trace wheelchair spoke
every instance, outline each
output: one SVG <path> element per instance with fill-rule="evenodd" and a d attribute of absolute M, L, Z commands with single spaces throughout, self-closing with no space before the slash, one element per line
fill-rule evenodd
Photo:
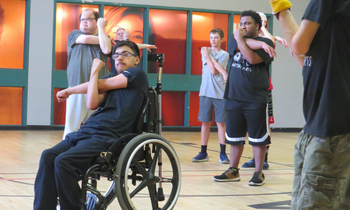
<path fill-rule="evenodd" d="M 151 164 L 149 171 L 150 173 L 154 174 L 155 169 L 156 165 L 159 155 L 161 148 L 159 147 L 158 146 L 155 152 L 154 157 Z"/>
<path fill-rule="evenodd" d="M 152 207 L 153 210 L 157 210 L 158 208 L 158 202 L 156 192 L 156 185 L 154 184 L 152 184 L 148 186 L 148 188 L 150 196 Z"/>
<path fill-rule="evenodd" d="M 142 167 L 138 161 L 134 159 L 133 158 L 132 162 L 135 166 L 138 171 L 138 173 L 142 174 L 144 178 L 147 178 L 149 176 L 147 172 L 144 167 Z"/>
<path fill-rule="evenodd" d="M 130 198 L 132 198 L 139 192 L 147 186 L 147 181 L 146 179 L 144 180 L 140 183 L 141 184 L 137 186 L 136 189 L 133 190 L 130 194 Z"/>

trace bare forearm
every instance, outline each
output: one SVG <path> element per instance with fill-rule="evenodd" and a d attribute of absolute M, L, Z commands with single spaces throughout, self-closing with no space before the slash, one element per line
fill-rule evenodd
<path fill-rule="evenodd" d="M 242 37 L 241 39 L 237 39 L 237 44 L 240 51 L 244 57 L 250 64 L 254 64 L 261 63 L 262 61 L 262 59 L 251 49 L 250 49 Z"/>
<path fill-rule="evenodd" d="M 140 49 L 144 49 L 144 48 L 148 50 L 150 53 L 151 51 L 151 49 L 156 49 L 158 48 L 154 45 L 146 44 L 137 44 L 138 48 Z"/>
<path fill-rule="evenodd" d="M 264 42 L 258 41 L 250 38 L 246 38 L 245 40 L 246 44 L 250 49 L 255 50 L 262 49 L 263 47 Z"/>
<path fill-rule="evenodd" d="M 213 65 L 214 63 L 214 69 L 215 67 L 216 71 L 220 72 L 221 74 L 225 74 L 226 73 L 225 68 L 226 67 L 222 67 L 215 59 L 212 59 Z"/>
<path fill-rule="evenodd" d="M 105 31 L 105 29 L 100 27 L 99 30 L 98 36 L 99 40 L 100 47 L 103 53 L 105 54 L 109 54 L 111 51 L 112 47 L 111 42 Z"/>
<path fill-rule="evenodd" d="M 115 77 L 110 78 L 106 79 L 101 79 L 97 80 L 97 85 L 99 93 L 101 93 L 105 92 L 109 90 L 115 89 L 124 88 L 127 86 L 127 78 L 123 75 L 122 74 Z M 77 94 L 87 94 L 88 90 L 89 82 L 85 82 L 85 83 L 69 88 L 65 89 L 68 95 Z"/>
<path fill-rule="evenodd" d="M 305 56 L 297 52 L 295 52 L 295 50 L 292 44 L 293 39 L 295 35 L 299 29 L 299 27 L 291 13 L 290 10 L 287 10 L 280 12 L 279 19 L 280 25 L 282 29 L 284 36 L 287 41 L 288 45 L 292 47 L 291 48 L 295 56 L 294 56 L 297 60 L 300 65 L 303 66 L 304 56 L 305 58 Z"/>
<path fill-rule="evenodd" d="M 218 73 L 218 72 L 215 68 L 213 63 L 209 55 L 206 55 L 204 56 L 207 62 L 207 65 L 212 75 L 214 75 Z"/>
<path fill-rule="evenodd" d="M 83 83 L 79 85 L 72 87 L 66 89 L 66 90 L 69 95 L 76 94 L 86 94 L 87 92 L 89 82 L 84 82 L 86 83 Z"/>
<path fill-rule="evenodd" d="M 87 107 L 91 110 L 93 110 L 97 108 L 99 104 L 99 100 L 98 83 L 98 73 L 96 74 L 91 74 L 90 80 L 88 84 L 87 93 Z"/>
<path fill-rule="evenodd" d="M 97 36 L 93 35 L 81 35 L 76 39 L 75 43 L 78 44 L 93 44 L 98 45 L 99 43 L 99 38 Z"/>
<path fill-rule="evenodd" d="M 143 49 L 147 47 L 148 44 L 142 44 L 136 43 L 136 45 L 137 45 L 139 49 Z"/>
<path fill-rule="evenodd" d="M 265 37 L 271 40 L 275 46 L 275 39 L 273 35 L 269 33 L 269 31 L 264 27 L 261 28 L 261 29 Z"/>
<path fill-rule="evenodd" d="M 103 93 L 109 90 L 124 88 L 128 87 L 127 86 L 128 80 L 126 76 L 122 74 L 119 74 L 119 75 L 105 79 L 102 79 L 98 80 L 98 89 L 100 93 Z"/>
<path fill-rule="evenodd" d="M 287 41 L 289 45 L 292 43 L 292 40 L 297 31 L 298 31 L 299 27 L 291 13 L 290 10 L 286 10 L 281 12 L 280 11 L 279 20 L 280 24 L 284 35 L 284 37 Z"/>

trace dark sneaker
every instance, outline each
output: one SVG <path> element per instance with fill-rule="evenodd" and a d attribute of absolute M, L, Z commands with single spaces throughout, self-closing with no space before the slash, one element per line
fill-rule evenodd
<path fill-rule="evenodd" d="M 248 161 L 242 165 L 242 168 L 254 168 L 255 167 L 255 163 L 254 159 Z"/>
<path fill-rule="evenodd" d="M 223 164 L 229 164 L 230 162 L 226 154 L 220 154 L 220 163 Z"/>
<path fill-rule="evenodd" d="M 214 181 L 221 182 L 227 182 L 236 181 L 240 181 L 239 170 L 239 169 L 234 168 L 230 168 L 227 170 L 222 174 L 218 176 L 214 176 L 213 179 Z"/>
<path fill-rule="evenodd" d="M 249 181 L 249 185 L 252 186 L 260 186 L 264 184 L 265 177 L 263 173 L 261 172 L 254 172 L 252 179 Z"/>
<path fill-rule="evenodd" d="M 264 162 L 263 165 L 263 170 L 267 170 L 269 168 L 269 164 L 266 162 Z"/>
<path fill-rule="evenodd" d="M 209 160 L 208 155 L 207 153 L 202 153 L 200 152 L 197 156 L 192 159 L 192 162 L 204 162 Z"/>

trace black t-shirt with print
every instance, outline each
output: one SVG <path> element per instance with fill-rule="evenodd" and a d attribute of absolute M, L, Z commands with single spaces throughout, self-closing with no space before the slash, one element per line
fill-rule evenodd
<path fill-rule="evenodd" d="M 133 124 L 142 105 L 148 89 L 148 80 L 145 71 L 138 67 L 133 67 L 120 73 L 127 77 L 127 88 L 116 89 L 108 91 L 99 107 L 89 118 L 79 131 L 80 131 L 97 135 L 110 135 L 119 137 L 133 132 Z M 105 78 L 115 76 L 115 74 L 111 74 L 104 77 Z"/>
<path fill-rule="evenodd" d="M 269 67 L 273 59 L 263 49 L 255 50 L 253 51 L 256 53 L 262 58 L 263 62 L 254 65 L 247 62 L 243 56 L 240 51 L 235 51 L 237 47 L 237 42 L 232 34 L 230 41 L 228 51 L 230 56 L 230 60 L 231 66 L 228 78 L 224 95 L 224 99 L 232 99 L 249 102 L 268 102 L 269 74 Z M 252 39 L 264 42 L 273 48 L 273 42 L 269 39 L 261 37 L 257 37 Z"/>
<path fill-rule="evenodd" d="M 305 57 L 303 69 L 304 96 L 303 103 L 303 107 L 306 124 L 304 128 L 305 132 L 317 136 L 332 136 L 350 133 L 350 11 L 350 0 L 311 0 L 302 18 L 321 24 L 312 42 L 309 50 Z"/>

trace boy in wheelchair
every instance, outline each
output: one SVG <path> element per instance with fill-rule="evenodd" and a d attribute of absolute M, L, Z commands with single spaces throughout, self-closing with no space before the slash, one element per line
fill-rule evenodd
<path fill-rule="evenodd" d="M 137 116 L 138 112 L 142 107 L 148 88 L 148 82 L 146 73 L 140 68 L 136 67 L 140 60 L 140 53 L 136 44 L 129 41 L 121 41 L 116 44 L 116 49 L 115 53 L 112 57 L 115 61 L 115 66 L 119 74 L 105 76 L 102 80 L 98 80 L 98 74 L 102 66 L 106 65 L 100 60 L 95 58 L 91 71 L 90 81 L 86 83 L 70 88 L 65 89 L 57 93 L 57 98 L 60 103 L 73 94 L 88 94 L 88 100 L 87 105 L 89 109 L 94 109 L 99 108 L 96 111 L 78 131 L 68 134 L 65 139 L 52 148 L 43 151 L 39 164 L 39 168 L 35 182 L 34 188 L 35 192 L 34 206 L 34 210 L 55 210 L 57 203 L 57 196 L 59 198 L 61 210 L 81 210 L 81 203 L 80 199 L 81 193 L 79 182 L 86 171 L 90 167 L 91 161 L 103 151 L 107 150 L 119 137 L 133 132 L 133 126 Z"/>

